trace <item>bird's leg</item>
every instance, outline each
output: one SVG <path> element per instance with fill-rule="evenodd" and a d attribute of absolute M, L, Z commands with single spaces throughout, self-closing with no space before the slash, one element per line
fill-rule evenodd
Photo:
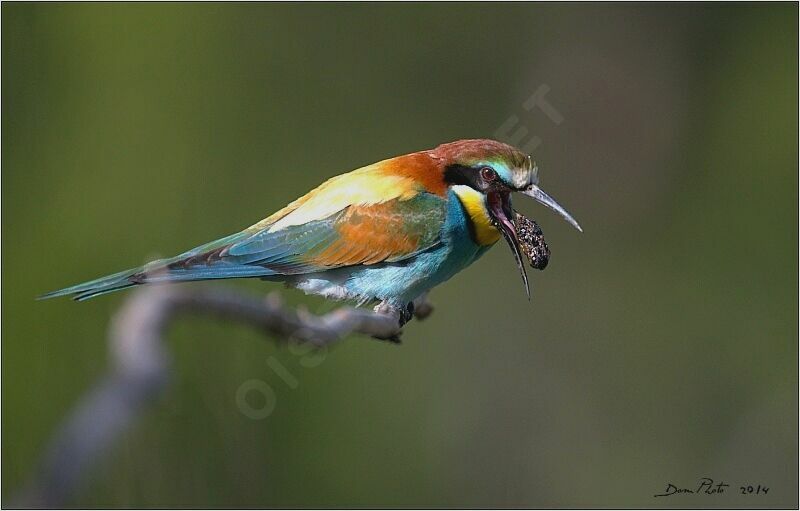
<path fill-rule="evenodd" d="M 415 305 L 413 301 L 407 303 L 405 310 L 406 314 L 406 322 L 411 320 L 413 318 L 415 310 Z"/>
<path fill-rule="evenodd" d="M 374 311 L 377 313 L 392 316 L 397 319 L 398 323 L 401 327 L 409 321 L 413 315 L 413 303 L 409 303 L 404 307 L 400 307 L 387 301 L 383 301 L 374 307 Z"/>

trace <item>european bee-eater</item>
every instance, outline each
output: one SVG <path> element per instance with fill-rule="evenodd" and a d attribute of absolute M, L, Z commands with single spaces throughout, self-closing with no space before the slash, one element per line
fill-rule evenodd
<path fill-rule="evenodd" d="M 399 313 L 401 320 L 408 318 L 410 302 L 473 263 L 503 236 L 511 248 L 528 289 L 511 207 L 511 192 L 520 192 L 553 209 L 580 231 L 579 225 L 565 209 L 538 187 L 538 170 L 531 157 L 506 144 L 491 140 L 463 140 L 440 145 L 436 148 L 387 159 L 332 178 L 265 219 L 240 232 L 190 250 L 176 256 L 47 294 L 42 298 L 71 295 L 79 301 L 140 284 L 251 277 L 284 282 L 303 291 L 336 299 L 349 299 L 364 303 L 378 300 L 380 309 Z"/>

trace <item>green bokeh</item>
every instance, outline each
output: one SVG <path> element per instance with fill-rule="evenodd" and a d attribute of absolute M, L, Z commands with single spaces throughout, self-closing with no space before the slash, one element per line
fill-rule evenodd
<path fill-rule="evenodd" d="M 2 321 L 2 500 L 6 503 L 31 475 L 51 431 L 107 367 L 107 321 L 126 293 L 82 303 L 32 300 L 40 293 L 172 254 L 250 225 L 330 176 L 374 161 L 460 138 L 491 137 L 511 115 L 541 142 L 535 150 L 543 185 L 575 214 L 586 230 L 580 236 L 550 212 L 518 199 L 518 207 L 541 222 L 553 253 L 549 268 L 532 276 L 533 302 L 526 302 L 510 253 L 500 246 L 431 295 L 438 310 L 428 321 L 409 324 L 401 348 L 356 338 L 329 350 L 319 365 L 242 327 L 205 320 L 184 320 L 169 333 L 174 369 L 170 388 L 97 468 L 71 505 L 97 507 L 250 507 L 561 506 L 797 507 L 798 5 L 440 4 L 2 4 Z M 770 487 L 769 495 L 653 498 L 669 481 L 689 486 L 702 476 Z M 266 381 L 277 393 L 276 409 L 266 420 L 250 420 L 237 409 L 235 391 L 250 378 Z M 521 104 L 544 84 L 562 122 Z M 289 291 L 286 298 L 320 312 L 332 306 Z M 281 362 L 299 383 L 291 389 L 269 366 Z M 276 285 L 245 281 L 228 285 L 266 292 Z"/>

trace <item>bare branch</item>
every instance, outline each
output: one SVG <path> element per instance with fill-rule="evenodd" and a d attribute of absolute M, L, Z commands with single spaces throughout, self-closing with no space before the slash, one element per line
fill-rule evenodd
<path fill-rule="evenodd" d="M 85 479 L 90 469 L 136 419 L 146 406 L 156 398 L 166 385 L 169 369 L 168 358 L 164 343 L 164 334 L 171 323 L 180 315 L 187 314 L 214 316 L 224 320 L 248 324 L 280 340 L 324 346 L 341 340 L 353 334 L 363 334 L 377 339 L 397 342 L 401 333 L 398 316 L 349 307 L 343 307 L 326 314 L 318 315 L 285 307 L 277 292 L 262 298 L 230 290 L 211 288 L 189 290 L 179 286 L 155 285 L 138 288 L 113 317 L 109 331 L 111 366 L 109 373 L 83 396 L 70 415 L 53 435 L 31 483 L 12 501 L 13 507 L 36 508 L 64 506 Z M 415 316 L 423 320 L 433 309 L 423 296 L 415 304 Z"/>

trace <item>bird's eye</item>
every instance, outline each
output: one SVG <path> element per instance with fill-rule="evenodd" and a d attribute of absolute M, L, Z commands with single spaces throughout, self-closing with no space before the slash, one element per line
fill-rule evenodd
<path fill-rule="evenodd" d="M 482 167 L 480 170 L 480 174 L 483 179 L 488 182 L 494 181 L 497 177 L 496 171 L 490 167 Z"/>

